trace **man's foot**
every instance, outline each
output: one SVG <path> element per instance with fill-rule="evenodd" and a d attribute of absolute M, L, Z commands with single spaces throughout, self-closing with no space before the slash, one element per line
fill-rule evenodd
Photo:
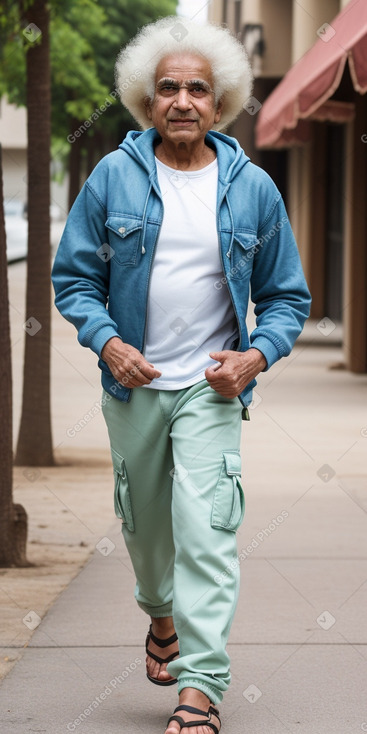
<path fill-rule="evenodd" d="M 151 633 L 162 642 L 167 640 L 175 634 L 172 617 L 165 617 L 160 618 L 152 619 L 151 631 L 147 638 L 147 655 L 146 660 L 147 674 L 150 679 L 155 679 L 158 683 L 167 685 L 176 681 L 166 670 L 168 662 L 179 654 L 178 643 L 177 639 L 167 646 L 157 645 L 151 637 Z M 163 663 L 156 661 L 149 653 L 167 661 Z"/>
<path fill-rule="evenodd" d="M 219 717 L 212 711 L 210 714 L 210 720 L 207 713 L 210 707 L 215 708 L 208 697 L 203 693 L 197 689 L 193 688 L 184 688 L 179 697 L 179 705 L 183 705 L 199 709 L 205 713 L 205 715 L 192 713 L 181 709 L 175 715 L 180 718 L 185 722 L 204 721 L 207 715 L 212 726 L 200 724 L 199 726 L 188 727 L 182 726 L 179 722 L 174 720 L 169 723 L 164 734 L 215 734 L 216 730 L 219 732 L 221 724 Z"/>

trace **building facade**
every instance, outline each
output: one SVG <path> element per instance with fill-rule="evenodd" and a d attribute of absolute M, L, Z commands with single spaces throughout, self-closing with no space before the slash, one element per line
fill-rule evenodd
<path fill-rule="evenodd" d="M 318 320 L 329 318 L 329 328 L 342 324 L 344 359 L 347 369 L 359 373 L 367 372 L 367 97 L 363 92 L 367 90 L 367 21 L 365 0 L 275 0 L 211 0 L 208 19 L 226 25 L 244 43 L 252 63 L 255 79 L 252 99 L 228 132 L 236 137 L 253 161 L 267 170 L 276 182 L 284 197 L 299 247 L 304 268 L 313 299 L 311 318 Z M 333 23 L 343 10 L 342 25 L 351 24 L 351 38 L 353 34 L 352 16 L 358 17 L 359 27 L 366 23 L 366 42 L 358 59 L 360 66 L 365 65 L 365 88 L 358 87 L 347 61 L 333 92 L 317 114 L 302 116 L 294 131 L 280 129 L 272 144 L 262 144 L 266 137 L 261 134 L 266 118 L 279 101 L 280 94 L 287 95 L 287 71 L 299 69 L 300 86 L 308 73 L 314 54 L 335 35 Z M 337 47 L 335 40 L 328 48 Z M 272 124 L 277 125 L 276 116 Z"/>

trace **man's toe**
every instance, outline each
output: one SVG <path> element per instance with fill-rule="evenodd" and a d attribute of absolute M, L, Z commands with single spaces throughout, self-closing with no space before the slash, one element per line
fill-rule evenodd
<path fill-rule="evenodd" d="M 158 675 L 159 680 L 166 681 L 164 680 L 169 680 L 173 677 L 166 671 L 168 670 L 162 669 L 158 674 Z"/>

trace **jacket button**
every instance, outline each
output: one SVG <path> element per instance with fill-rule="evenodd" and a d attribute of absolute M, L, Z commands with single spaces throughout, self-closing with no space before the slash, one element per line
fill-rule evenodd
<path fill-rule="evenodd" d="M 118 230 L 119 233 L 124 234 L 126 230 L 126 228 L 124 227 L 120 227 Z"/>
<path fill-rule="evenodd" d="M 142 249 L 142 254 L 145 254 L 146 250 L 143 244 Z"/>

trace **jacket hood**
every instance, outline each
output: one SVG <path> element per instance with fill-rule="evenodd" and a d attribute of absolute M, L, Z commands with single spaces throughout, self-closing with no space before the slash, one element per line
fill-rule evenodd
<path fill-rule="evenodd" d="M 205 140 L 208 144 L 215 148 L 218 160 L 219 176 L 224 184 L 230 183 L 234 178 L 250 160 L 241 147 L 236 139 L 223 133 L 212 130 L 207 133 Z M 158 132 L 155 128 L 150 128 L 145 131 L 129 131 L 123 141 L 118 147 L 122 150 L 126 152 L 138 162 L 147 172 L 150 177 L 155 175 L 156 168 L 155 164 L 154 147 L 154 142 L 161 139 Z"/>

